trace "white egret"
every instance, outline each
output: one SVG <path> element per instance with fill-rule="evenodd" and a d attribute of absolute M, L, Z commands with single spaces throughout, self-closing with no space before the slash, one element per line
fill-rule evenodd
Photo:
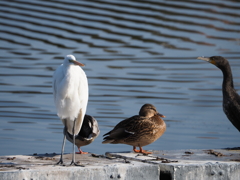
<path fill-rule="evenodd" d="M 53 78 L 53 88 L 54 100 L 57 110 L 57 114 L 62 121 L 65 127 L 64 127 L 68 133 L 74 136 L 78 134 L 80 131 L 86 111 L 88 100 L 88 83 L 86 75 L 80 66 L 84 66 L 85 65 L 75 60 L 77 59 L 72 55 L 67 55 L 64 60 L 63 64 L 58 67 L 54 73 Z M 64 133 L 61 155 L 59 162 L 56 164 L 63 164 L 63 155 L 66 138 L 66 133 Z M 72 159 L 71 165 L 77 165 L 75 162 L 75 151 L 74 147 L 75 143 L 75 138 L 73 138 L 73 142 Z"/>

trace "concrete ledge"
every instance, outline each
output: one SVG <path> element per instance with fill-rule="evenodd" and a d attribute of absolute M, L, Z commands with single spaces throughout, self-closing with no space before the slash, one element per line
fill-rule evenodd
<path fill-rule="evenodd" d="M 149 180 L 156 180 L 160 179 L 167 180 L 184 180 L 188 179 L 199 180 L 236 180 L 240 179 L 240 148 L 234 149 L 202 150 L 187 150 L 165 151 L 155 151 L 150 155 L 146 155 L 138 153 L 128 152 L 107 152 L 105 156 L 101 155 L 87 154 L 89 155 L 76 155 L 76 162 L 82 166 L 69 166 L 72 155 L 68 154 L 64 155 L 64 166 L 56 165 L 59 159 L 59 155 L 54 154 L 50 154 L 27 156 L 18 155 L 16 156 L 4 156 L 0 157 L 0 179 L 8 179 L 33 180 L 37 179 L 44 180 L 58 179 L 69 180 L 75 179 L 86 180 L 102 180 L 113 179 L 136 180 L 146 179 Z"/>
<path fill-rule="evenodd" d="M 54 180 L 58 179 L 65 180 L 71 180 L 75 179 L 86 180 L 95 180 L 120 179 L 130 180 L 137 179 L 144 179 L 155 180 L 159 178 L 160 172 L 159 166 L 156 165 L 143 163 L 135 161 L 128 162 L 123 159 L 109 159 L 102 156 L 92 156 L 91 154 L 87 155 L 76 155 L 76 160 L 81 162 L 82 167 L 78 167 L 69 166 L 71 159 L 71 154 L 66 154 L 68 155 L 64 155 L 65 166 L 54 165 L 59 160 L 59 156 L 51 155 L 21 156 L 23 155 L 11 156 L 4 156 L 0 157 L 0 179 L 6 179 L 33 180 L 37 179 L 44 180 Z"/>
<path fill-rule="evenodd" d="M 153 151 L 153 155 L 148 155 L 129 153 L 106 153 L 106 156 L 111 157 L 123 158 L 125 159 L 154 164 L 158 164 L 161 170 L 160 175 L 160 179 L 169 180 L 184 180 L 188 179 L 199 180 L 222 180 L 220 179 L 235 180 L 240 179 L 240 150 L 236 149 L 234 150 L 221 149 L 217 150 L 188 150 L 166 151 Z"/>

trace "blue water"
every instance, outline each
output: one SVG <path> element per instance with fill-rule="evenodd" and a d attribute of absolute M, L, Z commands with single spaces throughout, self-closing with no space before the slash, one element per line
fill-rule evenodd
<path fill-rule="evenodd" d="M 235 89 L 240 93 L 240 3 L 236 1 L 225 0 L 219 1 L 148 1 L 144 2 L 128 1 L 52 1 L 41 0 L 33 1 L 2 1 L 0 3 L 0 123 L 0 155 L 8 155 L 42 153 L 60 153 L 63 136 L 62 132 L 63 126 L 56 114 L 52 92 L 52 76 L 54 71 L 63 61 L 65 55 L 72 54 L 81 62 L 85 64 L 84 70 L 88 77 L 90 94 L 87 112 L 98 120 L 101 132 L 98 138 L 91 144 L 82 148 L 85 151 L 102 154 L 108 151 L 130 151 L 132 147 L 125 145 L 101 145 L 103 134 L 111 130 L 119 121 L 137 114 L 141 106 L 146 103 L 152 103 L 157 107 L 158 111 L 166 116 L 167 131 L 160 139 L 143 148 L 149 150 L 187 149 L 203 149 L 233 147 L 239 146 L 240 140 L 240 134 L 234 126 L 228 120 L 222 110 L 222 94 L 221 90 L 222 78 L 222 72 L 211 64 L 195 59 L 199 56 L 221 55 L 228 59 L 232 67 Z M 71 153 L 71 144 L 67 143 L 65 151 Z"/>

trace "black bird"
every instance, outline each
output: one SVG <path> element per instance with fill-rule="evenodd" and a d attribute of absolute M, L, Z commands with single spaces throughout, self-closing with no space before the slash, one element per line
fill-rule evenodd
<path fill-rule="evenodd" d="M 88 145 L 94 141 L 97 136 L 98 136 L 100 132 L 97 121 L 95 118 L 89 115 L 85 114 L 82 126 L 80 132 L 76 135 L 75 136 L 75 144 L 78 148 L 79 152 L 75 152 L 78 154 L 86 154 L 89 152 L 84 152 L 81 150 L 81 146 L 85 146 Z M 66 128 L 64 128 L 64 132 L 62 132 L 66 134 L 66 139 L 72 143 L 73 143 L 73 135 L 69 133 L 68 132 Z"/>
<path fill-rule="evenodd" d="M 79 133 L 76 135 L 75 136 L 75 144 L 78 148 L 79 152 L 78 154 L 87 154 L 87 152 L 83 152 L 80 148 L 81 146 L 85 146 L 93 142 L 100 132 L 97 121 L 95 118 L 89 115 L 85 114 L 82 126 Z M 67 140 L 73 143 L 73 135 L 68 132 L 66 126 L 63 130 L 63 134 L 66 135 Z M 65 144 L 65 140 L 64 140 L 62 148 L 61 158 L 60 159 L 60 163 L 62 163 L 62 160 L 63 152 Z"/>
<path fill-rule="evenodd" d="M 235 127 L 240 131 L 240 97 L 239 95 L 234 88 L 233 79 L 230 65 L 227 59 L 224 58 L 220 56 L 213 56 L 209 58 L 199 57 L 196 59 L 200 59 L 208 62 L 213 64 L 221 70 L 223 74 L 222 92 L 223 94 L 223 110 L 228 118 Z"/>

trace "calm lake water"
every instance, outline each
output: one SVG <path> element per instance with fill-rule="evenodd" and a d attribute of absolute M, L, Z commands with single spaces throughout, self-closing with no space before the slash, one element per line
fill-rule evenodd
<path fill-rule="evenodd" d="M 222 110 L 222 94 L 221 90 L 222 74 L 220 70 L 211 64 L 195 59 L 199 56 L 221 55 L 228 59 L 232 68 L 236 90 L 240 93 L 240 2 L 232 0 L 196 0 L 186 1 L 182 0 L 120 1 L 103 0 L 99 1 L 80 1 L 14 0 L 8 1 L 0 0 L 0 7 L 0 124 L 0 155 L 8 155 L 42 153 L 60 153 L 63 136 L 62 132 L 63 126 L 56 114 L 52 92 L 52 76 L 54 71 L 63 61 L 65 55 L 72 54 L 81 62 L 85 64 L 84 70 L 88 76 L 90 93 L 87 113 L 95 117 L 99 122 L 101 134 L 91 145 L 81 148 L 85 151 L 102 154 L 108 151 L 130 151 L 132 147 L 125 145 L 102 145 L 102 135 L 110 130 L 120 121 L 128 117 L 138 114 L 140 107 L 145 103 L 152 103 L 157 107 L 158 111 L 166 116 L 167 131 L 159 140 L 143 148 L 149 150 L 199 149 L 234 147 L 240 146 L 240 134 L 234 126 L 228 120 Z M 65 152 L 71 153 L 71 143 L 67 142 Z"/>

